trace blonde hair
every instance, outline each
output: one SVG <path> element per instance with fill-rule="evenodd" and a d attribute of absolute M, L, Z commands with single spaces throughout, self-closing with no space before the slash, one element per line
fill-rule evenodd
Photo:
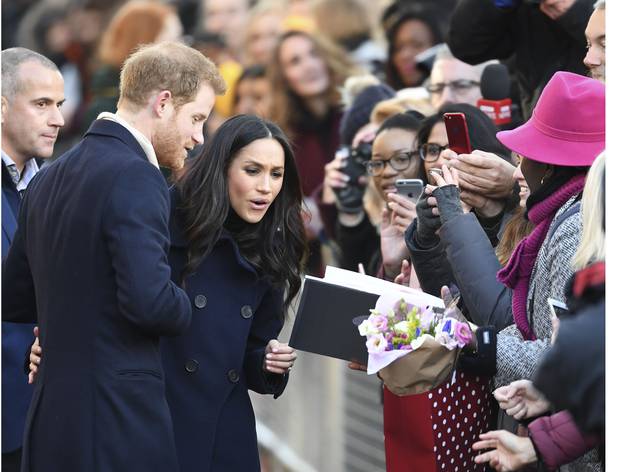
<path fill-rule="evenodd" d="M 406 96 L 402 96 L 381 101 L 373 108 L 370 121 L 376 124 L 380 124 L 388 118 L 396 114 L 405 112 L 409 110 L 414 110 L 419 112 L 426 116 L 433 115 L 436 111 L 432 106 L 427 99 L 417 98 Z"/>
<path fill-rule="evenodd" d="M 314 0 L 311 7 L 313 17 L 316 23 L 327 37 L 336 43 L 340 44 L 344 41 L 353 37 L 366 36 L 371 38 L 372 34 L 372 25 L 370 12 L 365 2 L 358 0 Z"/>
<path fill-rule="evenodd" d="M 99 48 L 99 59 L 103 63 L 119 69 L 127 57 L 140 45 L 154 43 L 164 28 L 167 18 L 176 15 L 175 10 L 170 6 L 149 1 L 133 0 L 122 6 L 114 16 L 103 34 Z"/>
<path fill-rule="evenodd" d="M 573 265 L 576 270 L 582 269 L 594 262 L 599 261 L 604 259 L 606 250 L 605 243 L 605 234 L 603 228 L 604 207 L 603 205 L 604 191 L 602 183 L 605 170 L 605 152 L 602 152 L 593 163 L 588 173 L 583 193 L 583 197 L 581 203 L 582 233 L 581 240 L 576 253 L 573 259 Z"/>
<path fill-rule="evenodd" d="M 344 109 L 350 108 L 359 94 L 368 87 L 381 84 L 380 80 L 375 76 L 370 74 L 366 74 L 364 75 L 356 75 L 348 77 L 343 85 L 340 89 L 341 93 L 341 103 Z"/>
<path fill-rule="evenodd" d="M 151 94 L 156 91 L 169 90 L 172 95 L 175 106 L 180 106 L 193 100 L 196 96 L 201 86 L 206 83 L 213 88 L 215 94 L 220 95 L 226 91 L 226 85 L 215 64 L 198 51 L 179 42 L 169 41 L 160 43 L 144 46 L 140 48 L 126 60 L 121 71 L 119 104 L 133 105 L 137 107 L 145 106 Z"/>

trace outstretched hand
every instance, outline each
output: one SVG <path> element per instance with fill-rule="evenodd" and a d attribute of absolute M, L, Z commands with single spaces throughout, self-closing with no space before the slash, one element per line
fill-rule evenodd
<path fill-rule="evenodd" d="M 537 456 L 532 442 L 530 438 L 524 438 L 503 430 L 498 430 L 480 434 L 480 441 L 473 444 L 473 449 L 477 451 L 488 449 L 493 449 L 482 453 L 475 457 L 475 463 L 480 464 L 487 463 L 497 471 L 502 472 L 516 471 L 527 465 L 537 461 Z"/>
<path fill-rule="evenodd" d="M 540 415 L 550 410 L 551 405 L 541 392 L 538 391 L 530 380 L 517 380 L 508 385 L 498 388 L 493 393 L 501 409 L 505 410 L 507 414 L 518 420 L 529 418 Z"/>

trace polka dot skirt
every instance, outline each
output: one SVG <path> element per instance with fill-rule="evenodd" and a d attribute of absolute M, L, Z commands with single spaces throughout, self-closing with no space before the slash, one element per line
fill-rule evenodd
<path fill-rule="evenodd" d="M 488 431 L 491 417 L 492 397 L 490 393 L 490 379 L 464 373 L 456 372 L 455 382 L 450 381 L 433 391 L 419 395 L 397 397 L 385 389 L 385 441 L 387 465 L 387 472 L 427 471 L 454 472 L 484 471 L 485 467 L 474 463 L 475 452 L 471 448 L 482 432 Z"/>

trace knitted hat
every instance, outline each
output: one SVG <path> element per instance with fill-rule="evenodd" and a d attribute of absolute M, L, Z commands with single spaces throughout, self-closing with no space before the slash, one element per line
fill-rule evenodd
<path fill-rule="evenodd" d="M 395 96 L 395 91 L 390 87 L 384 84 L 368 86 L 360 92 L 354 100 L 350 108 L 345 111 L 340 124 L 340 142 L 345 145 L 350 145 L 358 130 L 370 121 L 370 116 L 373 109 L 377 103 Z"/>

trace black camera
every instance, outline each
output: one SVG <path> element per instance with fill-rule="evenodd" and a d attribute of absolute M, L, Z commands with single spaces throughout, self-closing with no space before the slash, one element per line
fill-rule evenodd
<path fill-rule="evenodd" d="M 371 143 L 359 143 L 358 147 L 344 146 L 337 151 L 337 155 L 346 156 L 346 165 L 339 170 L 350 177 L 347 187 L 335 189 L 338 207 L 341 211 L 353 213 L 361 211 L 362 207 L 362 200 L 365 189 L 365 185 L 360 182 L 362 176 L 366 175 L 366 162 L 371 159 L 372 147 Z"/>

